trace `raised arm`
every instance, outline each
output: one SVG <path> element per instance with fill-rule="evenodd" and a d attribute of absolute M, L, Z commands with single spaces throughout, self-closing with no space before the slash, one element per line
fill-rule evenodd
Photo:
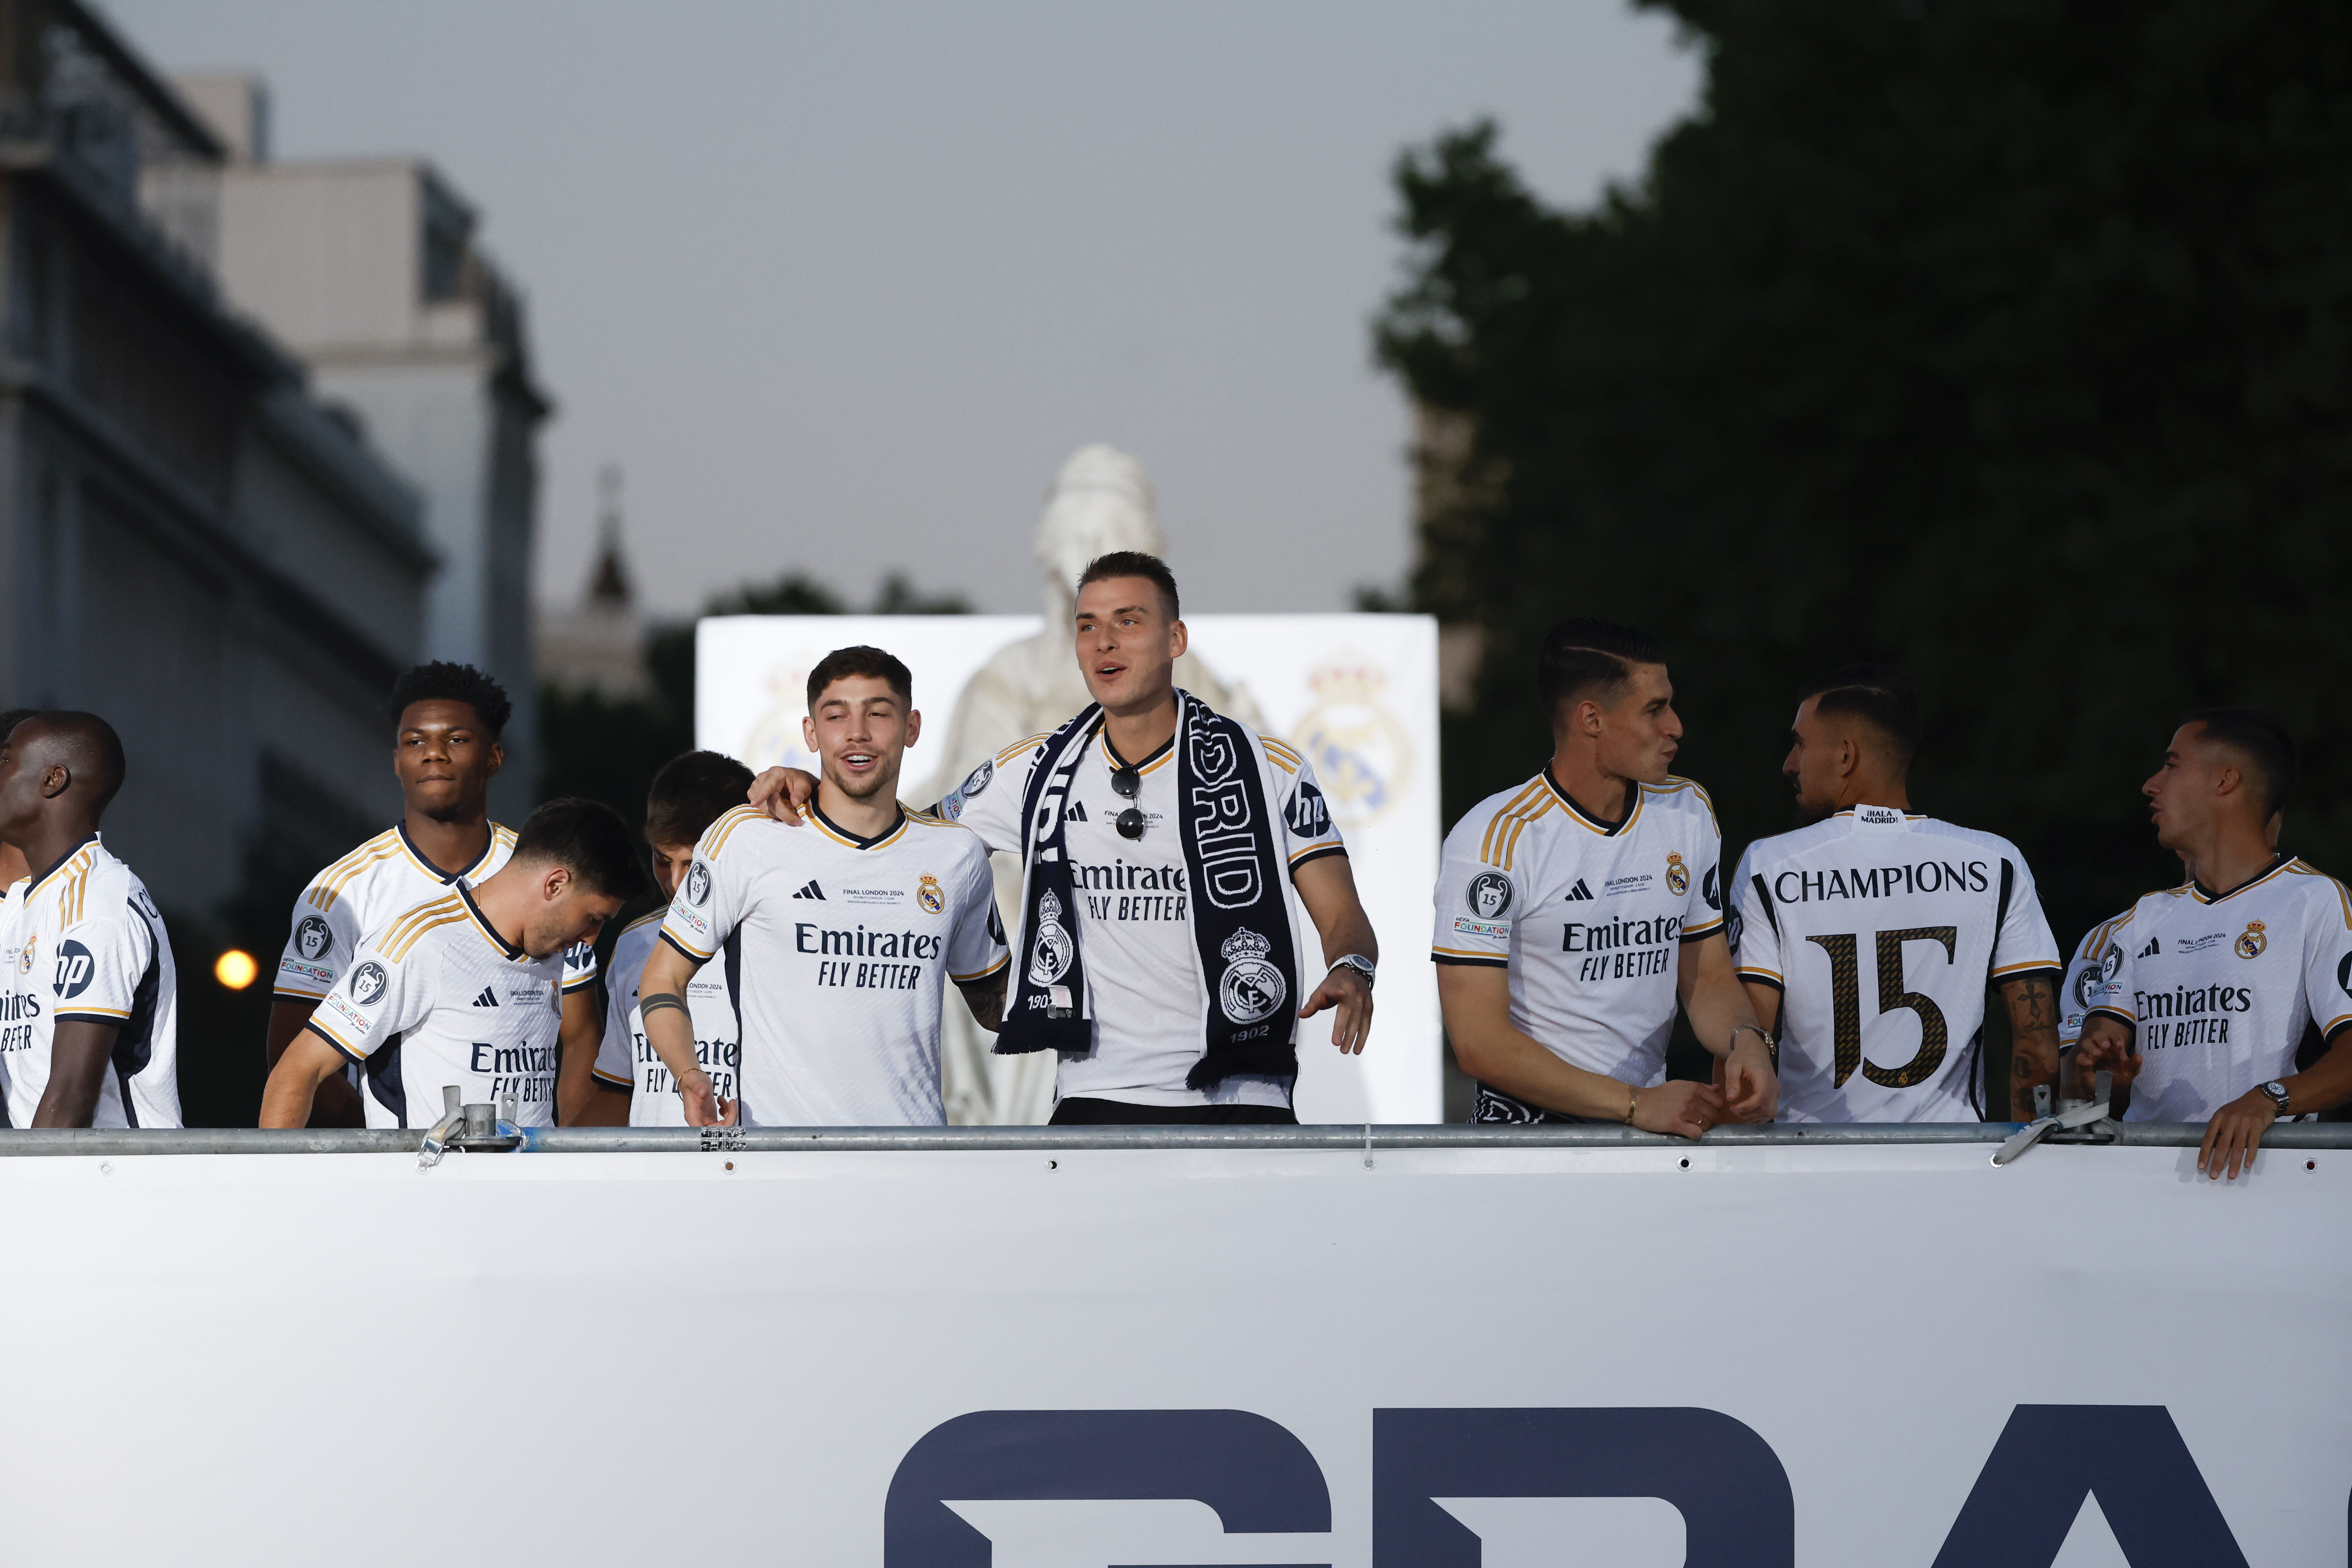
<path fill-rule="evenodd" d="M 1643 1089 L 1569 1064 L 1518 1029 L 1510 1020 L 1508 970 L 1493 964 L 1441 964 L 1436 971 L 1444 1025 L 1458 1062 L 1473 1078 L 1515 1098 L 1561 1113 L 1602 1121 L 1622 1121 L 1647 1131 L 1696 1139 L 1714 1123 L 1729 1119 L 1722 1097 L 1712 1086 L 1679 1080 Z"/>
<path fill-rule="evenodd" d="M 1731 1116 L 1745 1122 L 1769 1122 L 1777 1112 L 1780 1089 L 1770 1050 L 1747 987 L 1737 975 L 1727 942 L 1718 931 L 1680 946 L 1676 991 L 1698 1042 L 1722 1061 L 1725 1097 Z"/>
<path fill-rule="evenodd" d="M 638 1006 L 647 1039 L 670 1072 L 684 1103 L 685 1121 L 691 1126 L 734 1125 L 740 1102 L 717 1099 L 711 1079 L 698 1063 L 687 994 L 688 984 L 702 965 L 665 941 L 656 942 L 640 979 Z"/>
<path fill-rule="evenodd" d="M 803 826 L 803 812 L 816 793 L 817 782 L 815 776 L 801 769 L 775 766 L 762 771 L 755 778 L 747 796 L 750 805 L 767 813 L 772 818 L 790 826 Z"/>
<path fill-rule="evenodd" d="M 1367 1040 L 1373 1013 L 1372 985 L 1360 970 L 1336 963 L 1342 956 L 1357 953 L 1378 962 L 1378 941 L 1357 891 L 1348 857 L 1343 854 L 1324 854 L 1297 867 L 1293 882 L 1318 931 L 1328 971 L 1300 1010 L 1302 1019 L 1331 1007 L 1339 1008 L 1333 1025 L 1333 1042 L 1342 1053 L 1360 1053 Z"/>

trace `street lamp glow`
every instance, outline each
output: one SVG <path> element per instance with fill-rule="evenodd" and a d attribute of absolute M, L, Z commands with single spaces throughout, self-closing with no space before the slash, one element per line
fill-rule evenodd
<path fill-rule="evenodd" d="M 214 965 L 215 978 L 224 986 L 234 991 L 242 991 L 253 984 L 258 974 L 258 965 L 253 955 L 244 950 L 232 948 L 221 953 Z"/>

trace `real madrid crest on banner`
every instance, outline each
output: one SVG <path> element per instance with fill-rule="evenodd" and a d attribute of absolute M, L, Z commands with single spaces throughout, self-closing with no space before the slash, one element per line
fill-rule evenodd
<path fill-rule="evenodd" d="M 1675 896 L 1680 897 L 1687 895 L 1689 883 L 1687 870 L 1680 853 L 1668 852 L 1665 877 L 1667 887 Z"/>
<path fill-rule="evenodd" d="M 1287 984 L 1280 970 L 1265 957 L 1273 946 L 1268 938 L 1245 928 L 1235 931 L 1222 943 L 1219 951 L 1229 963 L 1219 986 L 1220 1006 L 1228 1019 L 1236 1024 L 1253 1024 L 1270 1016 L 1286 1002 Z"/>
<path fill-rule="evenodd" d="M 1352 830 L 1377 819 L 1392 806 L 1411 779 L 1414 758 L 1409 733 L 1381 700 L 1388 678 L 1362 658 L 1348 653 L 1317 668 L 1307 677 L 1318 700 L 1295 727 L 1297 742 L 1314 765 L 1332 816 L 1344 830 Z"/>
<path fill-rule="evenodd" d="M 1062 922 L 1063 906 L 1057 895 L 1049 889 L 1043 893 L 1038 903 L 1039 926 L 1032 952 L 1029 976 L 1032 984 L 1042 987 L 1055 984 L 1069 969 L 1074 951 L 1073 940 Z"/>
<path fill-rule="evenodd" d="M 2251 921 L 2234 944 L 2236 952 L 2240 957 L 2250 960 L 2258 956 L 2266 949 L 2267 940 L 2264 923 L 2259 920 Z"/>

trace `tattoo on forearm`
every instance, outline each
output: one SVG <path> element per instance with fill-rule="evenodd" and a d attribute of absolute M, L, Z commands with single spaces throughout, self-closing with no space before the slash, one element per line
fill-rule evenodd
<path fill-rule="evenodd" d="M 2048 979 L 2030 976 L 2009 986 L 2007 998 L 2013 1034 L 2021 1036 L 2030 1032 L 2056 1029 L 2057 1018 L 2054 992 Z"/>
<path fill-rule="evenodd" d="M 640 996 L 641 1018 L 649 1020 L 654 1014 L 664 1009 L 673 1009 L 688 1016 L 690 1023 L 691 1014 L 684 999 L 674 993 L 656 993 Z"/>

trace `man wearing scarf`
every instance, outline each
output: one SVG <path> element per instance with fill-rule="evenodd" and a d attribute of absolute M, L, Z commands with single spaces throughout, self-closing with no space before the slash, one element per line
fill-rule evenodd
<path fill-rule="evenodd" d="M 1312 768 L 1299 752 L 1215 711 L 1173 684 L 1172 667 L 1188 647 L 1173 576 L 1156 556 L 1119 551 L 1095 560 L 1081 576 L 1074 616 L 1075 649 L 1092 702 L 1057 731 L 1020 742 L 973 771 L 938 810 L 978 834 L 990 849 L 1021 856 L 1023 888 L 1013 983 L 996 1050 L 1058 1052 L 1055 1124 L 1292 1123 L 1297 1021 L 1334 1008 L 1333 1043 L 1342 1053 L 1360 1052 L 1370 1023 L 1377 942 Z M 761 774 L 751 798 L 791 822 L 813 781 L 793 769 Z M 1318 976 L 1294 942 L 1294 896 L 1316 926 L 1328 966 Z"/>

